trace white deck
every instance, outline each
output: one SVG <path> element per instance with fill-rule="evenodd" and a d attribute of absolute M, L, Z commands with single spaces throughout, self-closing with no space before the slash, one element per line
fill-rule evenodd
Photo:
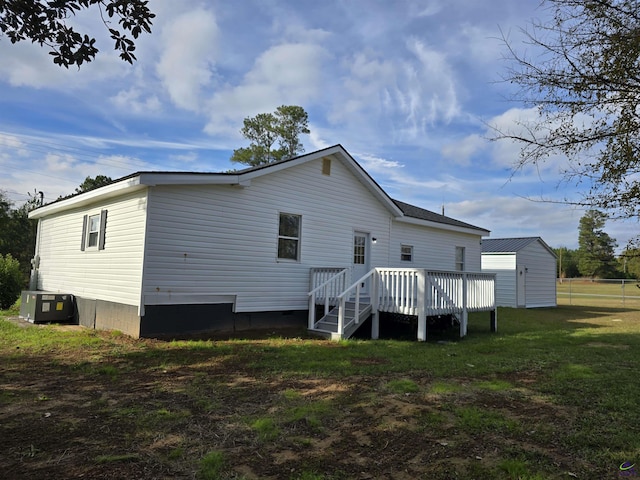
<path fill-rule="evenodd" d="M 491 327 L 494 332 L 497 327 L 494 274 L 445 271 L 434 271 L 419 269 L 375 268 L 348 287 L 344 288 L 349 278 L 349 269 L 335 269 L 336 273 L 328 278 L 329 272 L 323 268 L 321 276 L 312 270 L 311 281 L 312 288 L 309 294 L 309 330 L 322 332 L 327 330 L 328 320 L 334 317 L 337 321 L 335 328 L 331 328 L 331 338 L 348 338 L 355 330 L 360 322 L 372 315 L 372 338 L 377 338 L 379 330 L 379 312 L 390 312 L 418 317 L 418 340 L 425 341 L 427 336 L 427 316 L 451 314 L 460 318 L 460 337 L 467 335 L 467 313 L 477 311 L 492 311 Z M 316 305 L 324 305 L 324 316 L 316 322 Z M 367 285 L 369 292 L 365 293 L 363 285 Z"/>

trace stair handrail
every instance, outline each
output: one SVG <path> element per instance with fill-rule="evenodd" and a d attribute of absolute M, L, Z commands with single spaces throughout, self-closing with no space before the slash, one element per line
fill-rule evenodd
<path fill-rule="evenodd" d="M 330 300 L 330 296 L 326 292 L 327 287 L 332 284 L 346 283 L 347 276 L 350 271 L 346 268 L 331 277 L 308 293 L 309 299 L 309 311 L 308 328 L 313 329 L 315 325 L 315 319 L 316 297 L 319 292 L 325 289 L 324 302 L 324 315 L 329 314 Z M 334 296 L 336 303 L 337 303 L 340 297 Z"/>
<path fill-rule="evenodd" d="M 338 321 L 337 331 L 342 336 L 347 328 L 353 323 L 358 324 L 360 321 L 360 295 L 362 287 L 366 280 L 371 277 L 376 273 L 376 269 L 374 268 L 360 278 L 350 286 L 343 291 L 337 298 L 339 300 Z M 346 303 L 348 296 L 353 289 L 356 290 L 354 319 L 345 326 L 345 317 Z M 372 295 L 378 293 L 374 292 L 371 292 Z"/>

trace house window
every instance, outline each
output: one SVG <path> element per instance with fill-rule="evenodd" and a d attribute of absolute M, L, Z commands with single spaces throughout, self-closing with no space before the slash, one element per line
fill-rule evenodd
<path fill-rule="evenodd" d="M 455 250 L 455 269 L 458 271 L 464 271 L 465 269 L 465 247 L 456 247 Z"/>
<path fill-rule="evenodd" d="M 363 235 L 357 235 L 357 233 L 354 237 L 354 258 L 353 263 L 356 265 L 365 265 L 366 255 L 366 245 L 367 237 Z"/>
<path fill-rule="evenodd" d="M 300 249 L 300 238 L 301 216 L 292 214 L 281 213 L 279 219 L 278 252 L 278 259 L 291 260 L 299 261 Z"/>
<path fill-rule="evenodd" d="M 413 258 L 413 246 L 409 245 L 401 245 L 401 261 L 410 262 L 412 262 Z"/>
<path fill-rule="evenodd" d="M 98 243 L 100 227 L 100 215 L 93 215 L 88 218 L 87 241 L 87 247 L 97 247 Z"/>
<path fill-rule="evenodd" d="M 92 249 L 103 250 L 105 247 L 105 236 L 106 228 L 107 210 L 102 210 L 99 214 L 85 215 L 83 218 L 83 227 L 81 243 L 81 250 Z"/>

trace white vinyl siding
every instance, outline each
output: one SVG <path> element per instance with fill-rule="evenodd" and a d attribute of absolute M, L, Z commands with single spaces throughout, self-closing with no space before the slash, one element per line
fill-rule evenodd
<path fill-rule="evenodd" d="M 494 254 L 482 253 L 482 271 L 496 274 L 496 302 L 498 306 L 516 307 L 516 292 L 517 288 L 516 269 L 516 255 L 508 253 L 496 253 Z"/>
<path fill-rule="evenodd" d="M 456 250 L 451 245 L 457 245 L 465 248 L 466 264 L 466 271 L 477 272 L 481 271 L 480 256 L 480 234 L 476 235 L 440 230 L 435 228 L 419 226 L 393 221 L 392 246 L 394 253 L 391 257 L 391 262 L 390 266 L 399 268 L 408 266 L 406 262 L 402 261 L 396 252 L 400 250 L 402 245 L 413 245 L 413 256 L 412 267 L 451 271 L 456 264 Z"/>
<path fill-rule="evenodd" d="M 38 288 L 43 290 L 68 293 L 78 296 L 138 306 L 139 302 L 142 273 L 146 203 L 145 190 L 114 200 L 106 201 L 96 205 L 49 216 L 41 219 L 38 245 L 40 260 Z M 104 211 L 108 212 L 105 235 L 107 245 L 103 251 L 96 248 L 81 250 L 84 215 Z"/>
<path fill-rule="evenodd" d="M 193 302 L 199 297 L 204 302 L 213 297 L 235 297 L 235 312 L 308 309 L 309 272 L 311 267 L 349 267 L 353 261 L 353 231 L 369 232 L 378 239 L 376 245 L 371 245 L 371 265 L 387 265 L 389 252 L 390 213 L 340 161 L 332 161 L 331 176 L 322 175 L 321 158 L 256 178 L 245 188 L 234 186 L 158 186 L 150 189 L 147 252 L 143 290 L 146 304 L 165 303 L 170 297 L 174 303 Z M 280 212 L 293 212 L 301 217 L 302 236 L 298 262 L 278 262 L 277 245 Z"/>
<path fill-rule="evenodd" d="M 556 279 L 557 265 L 555 256 L 550 253 L 539 241 L 534 241 L 518 252 L 518 264 L 522 264 L 527 268 L 526 275 L 526 306 L 530 308 L 550 306 L 556 306 Z"/>

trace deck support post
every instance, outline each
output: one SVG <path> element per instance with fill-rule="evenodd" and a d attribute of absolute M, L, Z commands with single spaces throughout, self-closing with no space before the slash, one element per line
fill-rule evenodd
<path fill-rule="evenodd" d="M 308 329 L 312 330 L 315 326 L 315 294 L 313 294 L 309 296 L 309 303 L 308 324 Z"/>
<path fill-rule="evenodd" d="M 495 309 L 490 311 L 490 326 L 491 332 L 497 332 L 497 306 Z"/>
<path fill-rule="evenodd" d="M 371 339 L 379 339 L 379 287 L 380 283 L 378 271 L 372 276 L 370 297 L 371 297 L 372 318 L 371 335 Z"/>
<path fill-rule="evenodd" d="M 460 337 L 465 337 L 467 333 L 468 313 L 467 303 L 468 281 L 468 276 L 465 272 L 462 277 L 462 317 L 460 323 Z"/>
<path fill-rule="evenodd" d="M 418 324 L 417 339 L 420 341 L 427 341 L 427 327 L 426 304 L 426 270 L 419 270 L 417 277 L 417 302 Z"/>

